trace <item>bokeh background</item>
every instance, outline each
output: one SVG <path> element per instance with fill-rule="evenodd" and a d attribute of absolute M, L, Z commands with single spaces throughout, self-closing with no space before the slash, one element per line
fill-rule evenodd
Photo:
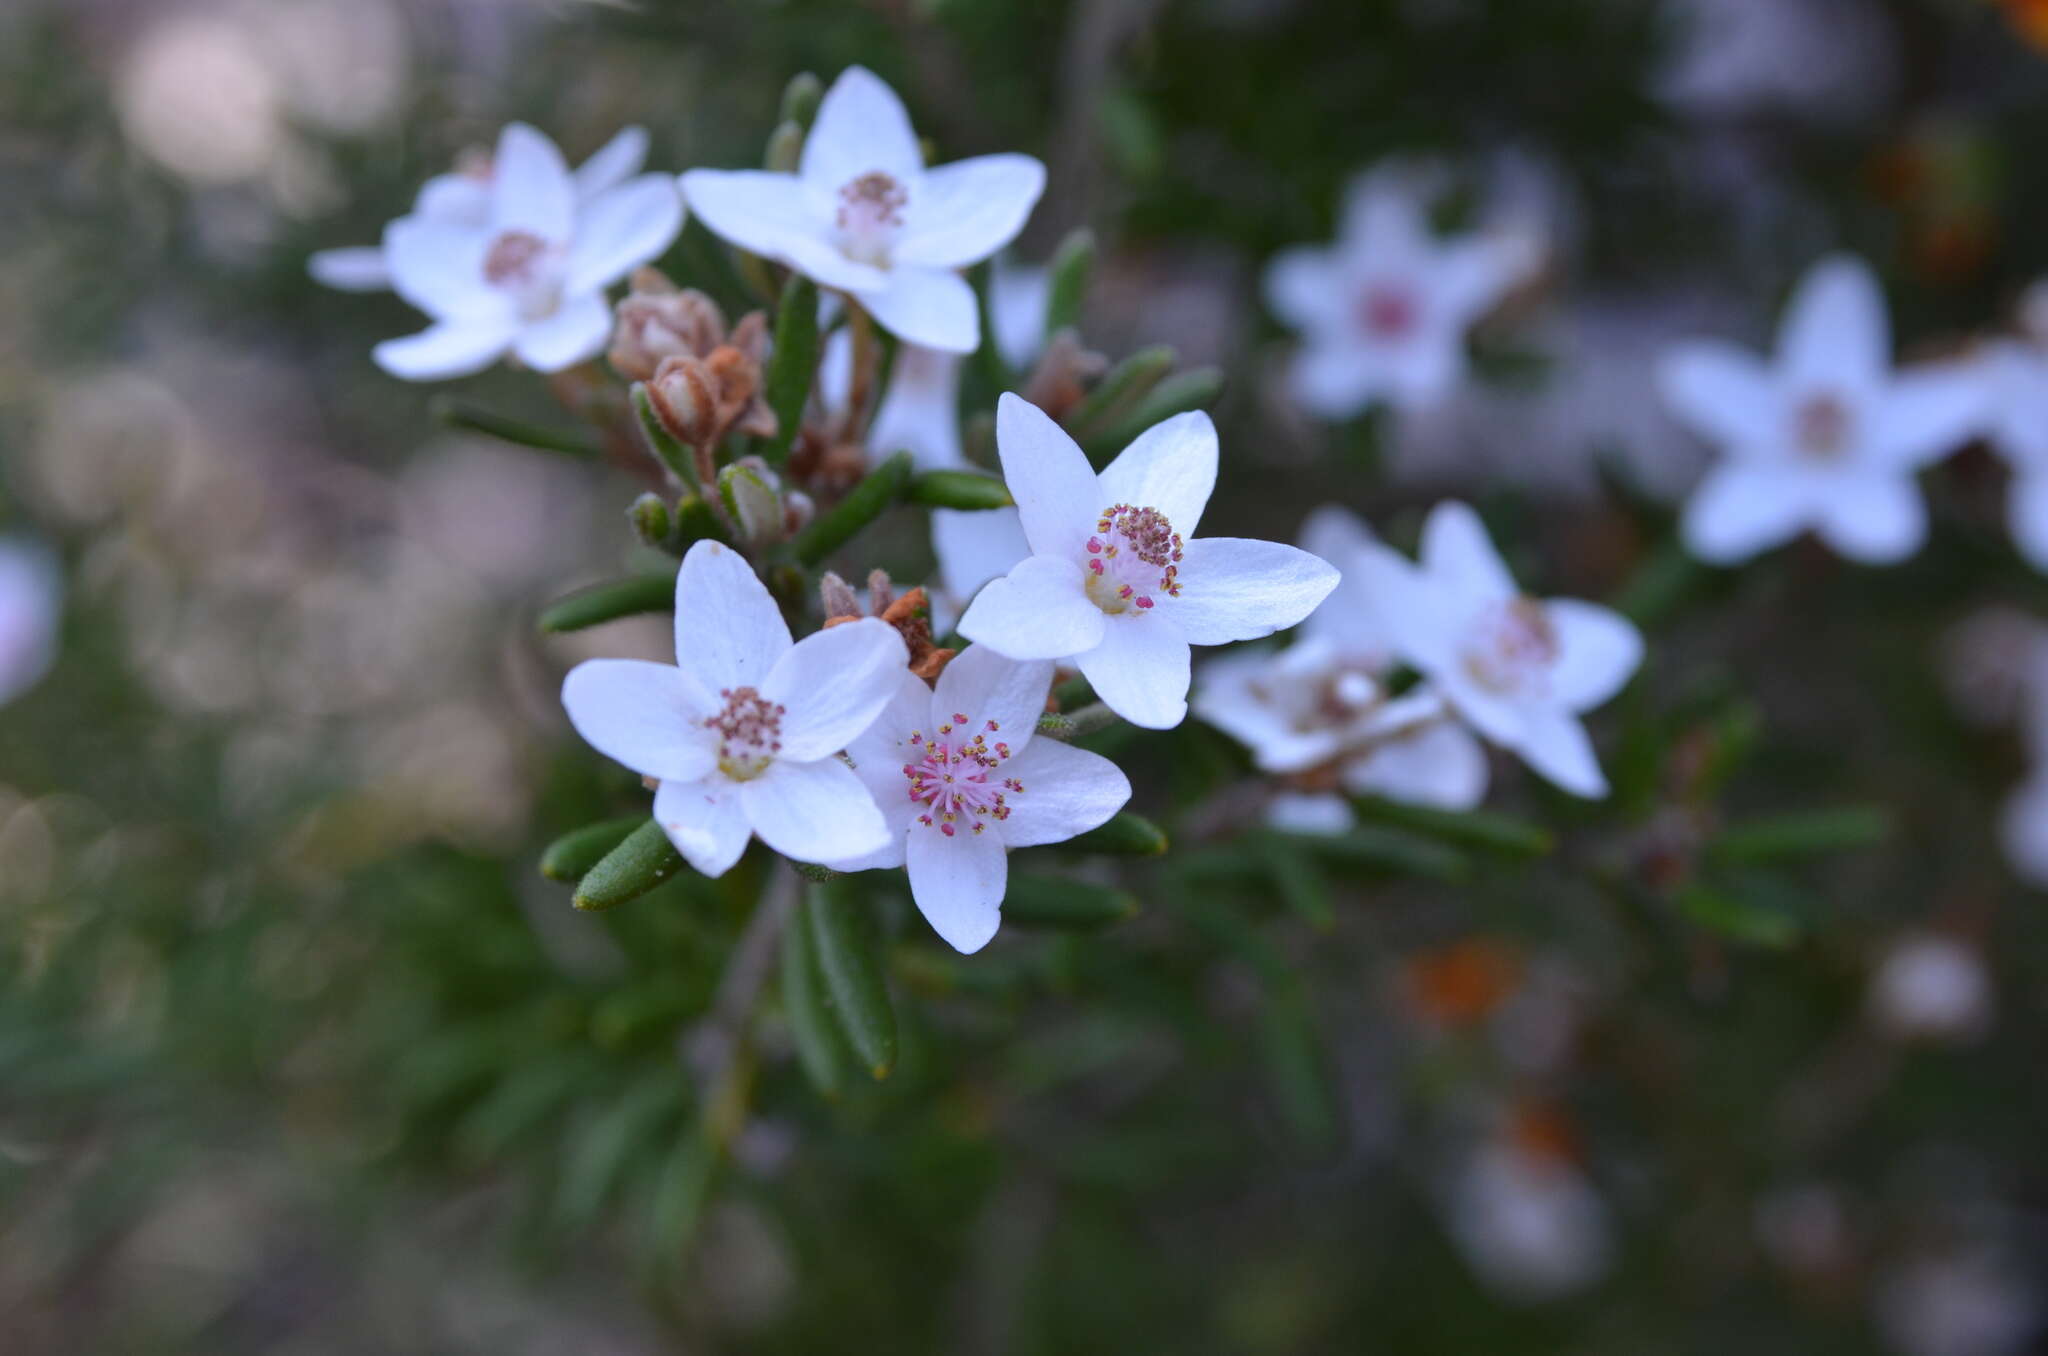
<path fill-rule="evenodd" d="M 1935 538 L 1911 565 L 1867 571 L 1801 546 L 1729 575 L 1688 568 L 1669 549 L 1671 508 L 1705 455 L 1659 410 L 1648 373 L 1661 345 L 1702 332 L 1760 341 L 1799 270 L 1831 248 L 1858 250 L 1884 273 L 1905 352 L 1943 356 L 1999 324 L 2048 257 L 2048 8 L 2025 0 L 730 0 L 13 0 L 0 11 L 0 528 L 61 556 L 67 600 L 55 670 L 0 712 L 0 1350 L 172 1352 L 1706 1352 L 1984 1356 L 2048 1349 L 2048 919 L 2003 861 L 1995 825 L 2026 760 L 2009 725 L 2018 652 L 2048 591 L 2005 544 L 1998 463 L 1975 449 L 1930 476 Z M 945 157 L 1016 148 L 1047 160 L 1051 186 L 1017 252 L 1029 263 L 1084 224 L 1103 245 L 1084 335 L 1110 355 L 1155 341 L 1228 371 L 1216 530 L 1288 538 L 1315 503 L 1350 505 L 1402 543 L 1437 495 L 1472 497 L 1537 590 L 1622 600 L 1651 633 L 1649 672 L 1595 724 L 1618 796 L 1588 809 L 1502 770 L 1496 806 L 1557 831 L 1547 856 L 1389 839 L 1389 855 L 1316 873 L 1224 843 L 1244 755 L 1205 728 L 1116 745 L 1176 852 L 1136 880 L 1144 914 L 1096 937 L 1011 935 L 970 960 L 891 919 L 905 1059 L 889 1082 L 821 1103 L 768 1027 L 745 1130 L 708 1193 L 689 1178 L 705 1014 L 755 881 L 682 882 L 611 916 L 579 917 L 533 862 L 553 834 L 635 805 L 632 783 L 572 740 L 554 694 L 577 657 L 661 653 L 665 622 L 540 638 L 538 604 L 638 561 L 622 512 L 639 484 L 617 470 L 436 429 L 427 398 L 371 366 L 369 345 L 417 326 L 400 301 L 321 290 L 304 269 L 312 249 L 373 241 L 423 179 L 524 117 L 581 159 L 627 122 L 649 126 L 656 169 L 757 164 L 787 78 L 861 62 L 897 86 Z M 1507 204 L 1551 243 L 1546 275 L 1477 335 L 1475 378 L 1441 410 L 1322 428 L 1290 409 L 1279 379 L 1289 340 L 1259 305 L 1259 268 L 1281 246 L 1328 239 L 1347 178 L 1391 156 L 1437 166 L 1467 203 Z M 1721 825 L 1843 808 L 1843 842 L 1724 849 L 1715 891 L 1681 889 Z M 558 419 L 539 383 L 503 370 L 461 384 L 480 403 Z M 869 562 L 914 578 L 931 557 L 907 514 Z M 719 256 L 694 226 L 672 271 L 716 291 L 689 261 Z"/>

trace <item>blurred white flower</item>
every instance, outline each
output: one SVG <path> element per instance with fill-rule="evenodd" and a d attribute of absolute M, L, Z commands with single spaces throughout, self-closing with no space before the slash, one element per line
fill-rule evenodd
<path fill-rule="evenodd" d="M 916 906 L 944 940 L 963 954 L 979 950 L 996 932 L 1007 884 L 1007 854 L 1010 849 L 1063 841 L 1104 823 L 1128 801 L 1132 789 L 1124 775 L 1106 757 L 1033 735 L 1050 687 L 1054 667 L 1048 662 L 1018 663 L 979 645 L 968 647 L 946 665 L 933 688 L 905 670 L 891 704 L 846 751 L 889 825 L 890 843 L 878 852 L 836 865 L 845 871 L 906 866 Z"/>
<path fill-rule="evenodd" d="M 62 578 L 55 557 L 42 546 L 16 538 L 0 538 L 0 707 L 24 693 L 45 675 L 56 659 L 62 595 Z"/>
<path fill-rule="evenodd" d="M 1584 1289 L 1605 1274 L 1612 1253 L 1606 1205 L 1576 1167 L 1562 1155 L 1543 1152 L 1504 1136 L 1477 1149 L 1452 1187 L 1448 1224 L 1451 1235 L 1482 1282 L 1508 1301 L 1531 1303 L 1559 1298 Z"/>
<path fill-rule="evenodd" d="M 2048 625 L 2016 608 L 1993 606 L 1973 614 L 1947 632 L 1941 648 L 1941 671 L 1953 702 L 1966 719 L 1984 726 L 2025 720 L 2031 733 L 2048 711 L 2048 702 L 2034 700 L 2037 693 L 2048 693 Z M 2034 747 L 2048 749 L 2048 731 L 2039 731 L 2044 736 Z"/>
<path fill-rule="evenodd" d="M 894 91 L 868 70 L 849 67 L 827 92 L 805 141 L 798 172 L 692 170 L 680 179 L 690 206 L 712 231 L 742 248 L 786 264 L 819 284 L 852 295 L 885 328 L 907 342 L 957 353 L 971 352 L 979 345 L 979 322 L 974 292 L 956 271 L 990 257 L 1017 236 L 1044 187 L 1045 170 L 1038 160 L 1021 154 L 986 155 L 927 170 L 906 111 Z"/>
<path fill-rule="evenodd" d="M 1906 1356 L 2018 1356 L 2040 1317 L 2040 1304 L 2005 1265 L 1983 1252 L 1923 1259 L 1906 1266 L 1873 1288 L 1879 1326 L 1894 1348 Z"/>
<path fill-rule="evenodd" d="M 1956 939 L 1930 933 L 1904 937 L 1889 950 L 1872 979 L 1869 1000 L 1870 1015 L 1886 1032 L 1899 1037 L 1962 1041 L 1981 1035 L 1990 1022 L 1994 997 L 1990 977 L 1978 949 Z"/>
<path fill-rule="evenodd" d="M 1788 307 L 1771 362 L 1725 342 L 1692 340 L 1671 350 L 1659 366 L 1660 389 L 1675 415 L 1724 453 L 1686 504 L 1682 531 L 1689 549 L 1707 562 L 1735 564 L 1812 528 L 1840 554 L 1865 563 L 1890 563 L 1909 557 L 1925 539 L 1926 515 L 1914 472 L 1957 449 L 1978 430 L 1988 406 L 1980 376 L 1961 365 L 1893 371 L 1888 320 L 1879 284 L 1866 264 L 1849 256 L 1831 256 L 1803 278 Z"/>
<path fill-rule="evenodd" d="M 465 158 L 454 171 L 432 177 L 421 187 L 407 218 L 485 230 L 491 222 L 494 159 L 479 153 Z M 638 174 L 645 160 L 649 139 L 644 127 L 625 127 L 573 172 L 575 193 L 579 209 Z M 327 286 L 348 291 L 382 291 L 393 286 L 386 244 L 318 250 L 307 260 L 311 277 Z"/>
<path fill-rule="evenodd" d="M 700 874 L 719 877 L 737 862 L 754 834 L 783 856 L 806 862 L 838 862 L 878 851 L 889 843 L 887 822 L 857 775 L 836 755 L 875 721 L 898 691 L 909 657 L 897 630 L 873 617 L 831 628 L 794 643 L 773 598 L 741 555 L 715 542 L 701 540 L 688 552 L 678 573 L 675 622 L 676 666 L 629 660 L 588 660 L 571 671 L 563 685 L 562 703 L 577 731 L 601 753 L 658 782 L 653 812 L 678 850 Z"/>
<path fill-rule="evenodd" d="M 909 451 L 918 470 L 967 468 L 961 445 L 958 401 L 961 355 L 906 343 L 899 346 L 887 388 L 867 432 L 866 448 L 876 462 L 898 451 Z M 816 390 L 828 418 L 843 415 L 851 395 L 854 341 L 843 326 L 828 337 L 821 357 Z"/>
<path fill-rule="evenodd" d="M 2017 548 L 2036 569 L 2048 571 L 2048 349 L 2037 342 L 2003 340 L 1987 345 L 1975 362 L 1985 385 L 1990 443 L 2012 469 L 2006 507 L 2010 531 Z"/>
<path fill-rule="evenodd" d="M 1282 791 L 1274 795 L 1266 805 L 1264 819 L 1269 827 L 1288 833 L 1334 835 L 1341 834 L 1354 827 L 1356 820 L 1349 803 L 1341 796 L 1334 793 Z"/>
<path fill-rule="evenodd" d="M 535 371 L 556 372 L 602 352 L 613 327 L 603 289 L 662 252 L 681 229 L 684 207 L 666 175 L 641 175 L 584 201 L 555 144 L 533 128 L 515 122 L 501 133 L 489 182 L 487 220 L 478 222 L 420 213 L 394 221 L 386 230 L 383 249 L 395 291 L 436 321 L 419 334 L 378 344 L 373 355 L 384 370 L 407 380 L 434 380 L 475 373 L 510 352 Z"/>
<path fill-rule="evenodd" d="M 1447 396 L 1465 376 L 1465 332 L 1536 268 L 1541 255 L 1527 229 L 1506 229 L 1439 238 L 1432 231 L 1426 198 L 1415 176 L 1382 170 L 1362 176 L 1350 189 L 1334 247 L 1294 247 L 1275 256 L 1266 270 L 1267 303 L 1278 317 L 1303 333 L 1304 343 L 1290 368 L 1294 396 L 1312 413 L 1328 419 L 1349 419 L 1380 400 L 1402 409 L 1427 408 Z"/>
<path fill-rule="evenodd" d="M 1659 98 L 1680 111 L 1702 117 L 1731 117 L 1778 113 L 1831 122 L 1857 119 L 1885 108 L 1896 84 L 1897 44 L 1881 7 L 1864 0 L 1666 0 L 1679 40 L 1654 85 Z"/>
<path fill-rule="evenodd" d="M 1031 554 L 1019 511 L 1014 508 L 975 511 L 936 509 L 931 514 L 932 541 L 939 568 L 939 587 L 930 593 L 934 634 L 943 635 L 950 631 L 977 592 L 990 581 L 1002 576 Z"/>
<path fill-rule="evenodd" d="M 1169 729 L 1185 718 L 1192 645 L 1215 645 L 1262 637 L 1301 622 L 1335 587 L 1339 575 L 1329 564 L 1291 546 L 1243 538 L 1190 539 L 1214 488 L 1218 451 L 1215 427 L 1203 411 L 1180 414 L 1145 431 L 1098 476 L 1072 438 L 1040 410 L 1008 392 L 998 403 L 998 451 L 1033 554 L 981 589 L 960 622 L 960 634 L 1015 659 L 1073 660 L 1105 704 L 1136 725 Z"/>
<path fill-rule="evenodd" d="M 127 138 L 172 171 L 199 184 L 224 184 L 255 178 L 268 170 L 287 140 L 279 78 L 268 62 L 254 34 L 228 14 L 190 10 L 148 25 L 127 55 L 115 86 L 114 100 Z"/>
<path fill-rule="evenodd" d="M 1572 599 L 1539 600 L 1520 593 L 1475 512 L 1460 502 L 1447 502 L 1434 509 L 1425 524 L 1418 566 L 1386 550 L 1360 557 L 1359 573 L 1395 654 L 1418 670 L 1450 707 L 1484 736 L 1513 751 L 1546 779 L 1579 796 L 1604 797 L 1608 787 L 1578 714 L 1604 703 L 1624 686 L 1642 661 L 1643 644 L 1635 627 L 1611 609 Z"/>

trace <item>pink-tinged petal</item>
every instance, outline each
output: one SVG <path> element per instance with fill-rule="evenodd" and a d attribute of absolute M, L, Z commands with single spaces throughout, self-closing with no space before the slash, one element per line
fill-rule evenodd
<path fill-rule="evenodd" d="M 1016 848 L 1061 842 L 1100 826 L 1125 806 L 1132 792 L 1127 778 L 1115 764 L 1100 755 L 1049 739 L 1038 740 L 1005 765 L 1005 773 L 1025 788 L 1007 798 L 1010 815 L 995 825 L 1007 847 Z"/>
<path fill-rule="evenodd" d="M 1800 389 L 1815 386 L 1863 391 L 1881 381 L 1890 364 L 1890 333 L 1885 301 L 1877 278 L 1865 262 L 1849 255 L 1834 255 L 1818 263 L 1803 277 L 1788 305 L 1778 338 L 1778 359 L 1791 385 Z"/>
<path fill-rule="evenodd" d="M 742 556 L 717 542 L 706 540 L 692 545 L 679 570 L 675 622 L 677 662 L 712 693 L 742 686 L 760 687 L 778 660 L 792 647 L 788 627 L 769 593 Z"/>
<path fill-rule="evenodd" d="M 823 758 L 844 748 L 874 722 L 900 687 L 900 675 L 907 671 L 909 655 L 899 631 L 880 619 L 868 618 L 819 631 L 794 645 L 776 661 L 761 686 L 762 697 L 783 707 L 780 757 L 804 761 Z"/>
<path fill-rule="evenodd" d="M 578 664 L 565 678 L 561 698 L 572 727 L 597 751 L 638 773 L 664 780 L 694 781 L 709 774 L 716 764 L 716 748 L 703 720 L 717 709 L 717 700 L 689 675 L 670 665 L 631 660 L 597 659 Z"/>
<path fill-rule="evenodd" d="M 1622 615 L 1610 609 L 1575 599 L 1550 599 L 1544 608 L 1557 639 L 1558 658 L 1548 677 L 1553 697 L 1570 711 L 1584 711 L 1604 703 L 1622 689 L 1641 664 L 1644 648 L 1640 631 Z"/>
<path fill-rule="evenodd" d="M 965 955 L 978 951 L 995 935 L 1000 923 L 1000 906 L 1007 888 L 1007 857 L 1000 838 L 990 830 L 978 834 L 964 828 L 949 837 L 934 828 L 918 826 L 907 837 L 906 863 L 913 899 L 922 914 L 943 940 Z"/>
<path fill-rule="evenodd" d="M 1561 789 L 1583 798 L 1596 799 L 1606 797 L 1609 788 L 1590 740 L 1581 722 L 1574 716 L 1560 711 L 1528 712 L 1525 730 L 1515 750 L 1529 767 Z"/>
<path fill-rule="evenodd" d="M 314 252 L 308 259 L 308 272 L 315 281 L 337 290 L 367 292 L 387 290 L 393 284 L 382 247 L 345 247 Z"/>
<path fill-rule="evenodd" d="M 696 872 L 707 877 L 720 877 L 741 858 L 753 834 L 740 799 L 738 785 L 718 775 L 695 781 L 662 781 L 654 799 L 654 816 L 674 846 Z"/>
<path fill-rule="evenodd" d="M 1053 664 L 1048 661 L 1016 661 L 985 646 L 970 645 L 946 664 L 932 692 L 931 710 L 934 720 L 952 723 L 955 715 L 966 716 L 965 736 L 970 739 L 984 732 L 991 745 L 1002 741 L 1017 755 L 1030 743 L 1039 715 L 1043 714 L 1053 675 Z M 992 720 L 995 730 L 986 728 Z"/>
<path fill-rule="evenodd" d="M 1264 817 L 1267 826 L 1285 833 L 1311 835 L 1333 835 L 1345 833 L 1355 826 L 1355 816 L 1343 797 L 1328 793 L 1282 792 L 1274 795 L 1267 805 Z"/>
<path fill-rule="evenodd" d="M 1515 232 L 1481 233 L 1442 244 L 1430 270 L 1431 291 L 1451 330 L 1461 333 L 1470 323 L 1493 309 L 1507 293 L 1528 276 L 1539 256 L 1527 240 Z"/>
<path fill-rule="evenodd" d="M 1918 485 L 1906 475 L 1863 474 L 1839 477 L 1818 504 L 1817 533 L 1842 556 L 1865 564 L 1882 565 L 1902 561 L 1918 550 L 1926 535 L 1926 508 Z"/>
<path fill-rule="evenodd" d="M 502 131 L 492 163 L 492 224 L 496 232 L 524 231 L 551 242 L 566 242 L 572 238 L 576 201 L 575 185 L 560 151 L 551 139 L 524 123 L 512 123 Z"/>
<path fill-rule="evenodd" d="M 1168 615 L 1127 615 L 1106 619 L 1099 645 L 1074 657 L 1099 699 L 1127 721 L 1146 728 L 1167 729 L 1179 725 L 1185 717 L 1191 677 L 1191 653 L 1186 639 Z"/>
<path fill-rule="evenodd" d="M 999 399 L 997 414 L 998 449 L 1006 483 L 1017 504 L 1025 536 L 1035 553 L 1077 556 L 1099 513 L 1114 501 L 1104 499 L 1091 464 L 1074 440 L 1041 410 L 1013 394 L 1005 393 Z"/>
<path fill-rule="evenodd" d="M 421 381 L 442 380 L 473 374 L 495 363 L 510 347 L 515 333 L 510 323 L 474 323 L 462 321 L 444 321 L 411 336 L 381 342 L 372 349 L 373 360 L 387 373 L 405 380 Z"/>
<path fill-rule="evenodd" d="M 510 321 L 513 311 L 507 293 L 490 285 L 484 275 L 484 262 L 491 240 L 486 232 L 412 216 L 389 223 L 383 237 L 383 251 L 394 289 L 406 302 L 438 318 Z"/>
<path fill-rule="evenodd" d="M 1289 367 L 1289 386 L 1297 402 L 1311 414 L 1336 422 L 1361 414 L 1390 389 L 1392 375 L 1386 364 L 1361 346 L 1348 342 L 1309 343 L 1293 357 Z"/>
<path fill-rule="evenodd" d="M 578 215 L 575 238 L 570 250 L 565 290 L 571 295 L 602 290 L 640 265 L 656 258 L 674 241 L 684 222 L 684 208 L 676 182 L 670 175 L 645 175 L 606 191 L 586 203 Z"/>
<path fill-rule="evenodd" d="M 601 194 L 623 183 L 639 172 L 645 162 L 650 139 L 645 128 L 640 126 L 626 126 L 573 171 L 574 190 L 578 201 L 587 203 Z"/>
<path fill-rule="evenodd" d="M 2048 573 L 2048 471 L 2029 470 L 2015 473 L 2008 485 L 2007 506 L 2009 527 L 2016 546 L 2031 565 L 2038 570 Z"/>
<path fill-rule="evenodd" d="M 968 353 L 976 349 L 980 343 L 978 309 L 973 290 L 962 277 L 951 272 L 901 265 L 889 271 L 880 289 L 859 293 L 859 300 L 882 327 L 905 342 L 949 353 Z"/>
<path fill-rule="evenodd" d="M 1362 553 L 1347 567 L 1345 593 L 1351 597 L 1354 580 L 1358 596 L 1368 600 L 1370 615 L 1362 627 L 1382 638 L 1392 653 L 1426 673 L 1436 673 L 1452 665 L 1458 630 L 1469 618 L 1454 607 L 1438 580 L 1383 545 Z"/>
<path fill-rule="evenodd" d="M 1183 540 L 1191 540 L 1215 486 L 1219 453 L 1218 436 L 1208 413 L 1198 410 L 1178 414 L 1145 430 L 1100 473 L 1099 484 L 1105 507 L 1119 503 L 1154 508 L 1163 513 Z"/>
<path fill-rule="evenodd" d="M 944 269 L 961 268 L 980 262 L 1006 246 L 1020 232 L 1044 189 L 1046 174 L 1044 164 L 1022 153 L 979 156 L 926 171 L 907 209 L 907 220 L 892 255 L 898 265 Z"/>
<path fill-rule="evenodd" d="M 742 807 L 755 832 L 771 849 L 793 860 L 816 863 L 852 860 L 884 849 L 890 840 L 887 824 L 866 787 L 847 764 L 830 758 L 809 763 L 778 759 L 759 776 L 739 784 Z"/>
<path fill-rule="evenodd" d="M 1083 653 L 1101 643 L 1107 617 L 1086 595 L 1082 568 L 1070 558 L 1032 555 L 1007 574 L 984 585 L 959 622 L 959 634 L 998 653 L 1018 660 L 1056 660 Z"/>
<path fill-rule="evenodd" d="M 1800 477 L 1777 467 L 1731 462 L 1712 467 L 1685 506 L 1681 527 L 1687 549 L 1701 560 L 1720 565 L 1733 565 L 1794 538 L 1815 518 L 1815 507 Z"/>
<path fill-rule="evenodd" d="M 1470 730 L 1453 718 L 1446 718 L 1394 739 L 1347 763 L 1340 772 L 1344 786 L 1352 793 L 1378 795 L 1397 801 L 1456 811 L 1475 809 L 1483 800 L 1491 776 L 1487 754 Z"/>
<path fill-rule="evenodd" d="M 1187 543 L 1181 570 L 1183 592 L 1163 605 L 1191 645 L 1217 645 L 1258 638 L 1295 625 L 1314 611 L 1337 586 L 1339 571 L 1321 558 L 1291 546 L 1253 539 L 1203 538 Z"/>
<path fill-rule="evenodd" d="M 431 178 L 423 184 L 415 199 L 411 215 L 447 224 L 487 231 L 491 223 L 492 182 L 490 177 L 463 173 L 448 173 Z"/>
<path fill-rule="evenodd" d="M 932 538 L 944 589 L 957 600 L 969 600 L 985 583 L 1006 573 L 1031 554 L 1016 508 L 974 511 L 939 509 L 932 513 Z"/>
<path fill-rule="evenodd" d="M 566 299 L 552 315 L 521 330 L 513 347 L 518 359 L 537 372 L 550 373 L 562 371 L 604 351 L 612 329 L 611 310 L 601 295 L 593 293 Z"/>
<path fill-rule="evenodd" d="M 1913 470 L 1937 461 L 1988 430 L 1992 412 L 1990 390 L 1980 371 L 1960 363 L 1906 371 L 1898 375 L 1882 396 L 1869 435 L 1872 458 L 1885 467 Z"/>
<path fill-rule="evenodd" d="M 1782 400 L 1771 372 L 1757 356 L 1730 343 L 1715 341 L 1687 341 L 1665 352 L 1657 362 L 1656 379 L 1660 395 L 1674 417 L 1697 435 L 1738 454 L 1773 448 L 1780 442 Z"/>
<path fill-rule="evenodd" d="M 690 209 L 711 232 L 741 248 L 788 265 L 822 285 L 857 292 L 873 291 L 886 285 L 889 276 L 883 270 L 851 260 L 829 242 L 830 218 L 819 213 L 796 176 L 762 171 L 691 170 L 680 177 L 680 187 Z"/>
<path fill-rule="evenodd" d="M 1448 598 L 1465 609 L 1516 596 L 1518 590 L 1478 514 L 1463 502 L 1447 501 L 1436 506 L 1425 521 L 1419 555 L 1423 569 L 1446 590 Z"/>
<path fill-rule="evenodd" d="M 1264 275 L 1264 293 L 1268 308 L 1285 323 L 1299 330 L 1318 334 L 1341 330 L 1350 326 L 1351 308 L 1348 288 L 1331 251 L 1323 248 L 1303 246 L 1284 250 L 1269 260 Z"/>
<path fill-rule="evenodd" d="M 923 172 L 922 150 L 901 100 L 885 82 L 863 67 L 848 67 L 825 94 L 804 144 L 799 169 L 802 180 L 814 193 L 835 195 L 842 186 L 866 173 L 880 171 L 907 185 L 914 184 Z"/>
<path fill-rule="evenodd" d="M 921 750 L 910 742 L 913 734 L 932 730 L 932 689 L 905 668 L 889 701 L 871 725 L 846 746 L 846 753 L 895 833 L 907 826 L 912 805 L 903 766 L 922 756 Z"/>

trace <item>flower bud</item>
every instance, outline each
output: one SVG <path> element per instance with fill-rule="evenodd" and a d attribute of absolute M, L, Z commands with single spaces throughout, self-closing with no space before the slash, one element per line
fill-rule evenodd
<path fill-rule="evenodd" d="M 664 359 L 645 384 L 648 400 L 658 421 L 671 436 L 687 446 L 700 446 L 712 442 L 721 430 L 714 382 L 702 359 L 688 356 L 671 356 Z"/>
<path fill-rule="evenodd" d="M 630 293 L 618 302 L 613 342 L 608 357 L 613 367 L 628 381 L 651 379 L 665 358 L 682 356 L 705 357 L 725 342 L 726 328 L 722 312 L 710 297 L 693 289 L 679 289 L 658 270 L 644 266 L 632 275 Z"/>
<path fill-rule="evenodd" d="M 764 545 L 783 540 L 787 517 L 779 493 L 779 479 L 759 457 L 745 457 L 725 468 L 718 478 L 718 491 L 729 514 L 745 541 Z"/>
<path fill-rule="evenodd" d="M 669 509 L 660 497 L 650 492 L 641 494 L 630 506 L 628 515 L 639 538 L 650 547 L 663 548 L 667 542 L 673 525 Z"/>

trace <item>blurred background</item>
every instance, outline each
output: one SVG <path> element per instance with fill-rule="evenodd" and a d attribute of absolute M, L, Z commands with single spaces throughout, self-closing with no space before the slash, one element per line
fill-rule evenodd
<path fill-rule="evenodd" d="M 2048 258 L 2048 6 L 2025 0 L 731 0 L 11 0 L 0 12 L 0 536 L 63 580 L 55 662 L 20 640 L 0 722 L 0 1340 L 7 1353 L 168 1352 L 1719 1352 L 1981 1356 L 2048 1349 L 2048 919 L 2005 864 L 1996 825 L 2027 760 L 2012 726 L 2048 588 L 2006 545 L 1999 463 L 1972 449 L 1928 477 L 1935 536 L 1910 565 L 1862 570 L 1802 544 L 1736 574 L 1685 568 L 1663 545 L 1706 453 L 1660 411 L 1649 376 L 1660 347 L 1702 333 L 1761 343 L 1791 282 L 1820 253 L 1855 249 L 1885 275 L 1903 352 L 1943 356 L 2000 327 Z M 1016 253 L 1028 265 L 1084 224 L 1104 249 L 1082 329 L 1108 355 L 1158 341 L 1228 372 L 1215 531 L 1290 539 L 1313 504 L 1347 504 L 1403 545 L 1439 494 L 1474 499 L 1535 591 L 1622 600 L 1651 634 L 1646 676 L 1594 725 L 1618 795 L 1588 808 L 1502 769 L 1494 805 L 1557 831 L 1546 856 L 1441 847 L 1302 879 L 1298 866 L 1201 851 L 1245 755 L 1197 724 L 1117 748 L 1176 853 L 1133 879 L 1145 913 L 1097 937 L 1006 934 L 981 957 L 947 953 L 910 917 L 889 920 L 906 1054 L 890 1081 L 822 1103 L 768 1028 L 747 1124 L 714 1190 L 695 1192 L 681 1147 L 698 1111 L 699 1030 L 755 881 L 681 882 L 612 916 L 578 916 L 533 862 L 554 834 L 637 806 L 635 784 L 572 739 L 555 696 L 565 666 L 589 654 L 664 656 L 665 619 L 541 638 L 540 603 L 641 560 L 622 514 L 639 483 L 600 465 L 436 429 L 428 397 L 371 366 L 371 343 L 418 327 L 401 301 L 317 287 L 309 252 L 373 241 L 424 180 L 523 117 L 580 160 L 629 122 L 651 129 L 653 169 L 757 165 L 789 76 L 861 62 L 896 85 L 943 158 L 1014 148 L 1046 159 L 1050 187 Z M 1506 212 L 1547 244 L 1545 272 L 1476 334 L 1474 376 L 1440 408 L 1322 427 L 1291 408 L 1280 378 L 1292 340 L 1260 306 L 1260 267 L 1280 247 L 1329 240 L 1349 177 L 1396 156 L 1446 176 L 1447 211 Z M 1756 831 L 1695 891 L 1703 844 L 1726 825 L 1836 806 L 1884 834 L 1801 861 Z M 497 409 L 559 420 L 541 383 L 502 369 L 460 385 Z M 914 579 L 931 558 L 909 515 L 872 561 Z M 713 291 L 716 246 L 693 225 L 669 269 Z"/>

